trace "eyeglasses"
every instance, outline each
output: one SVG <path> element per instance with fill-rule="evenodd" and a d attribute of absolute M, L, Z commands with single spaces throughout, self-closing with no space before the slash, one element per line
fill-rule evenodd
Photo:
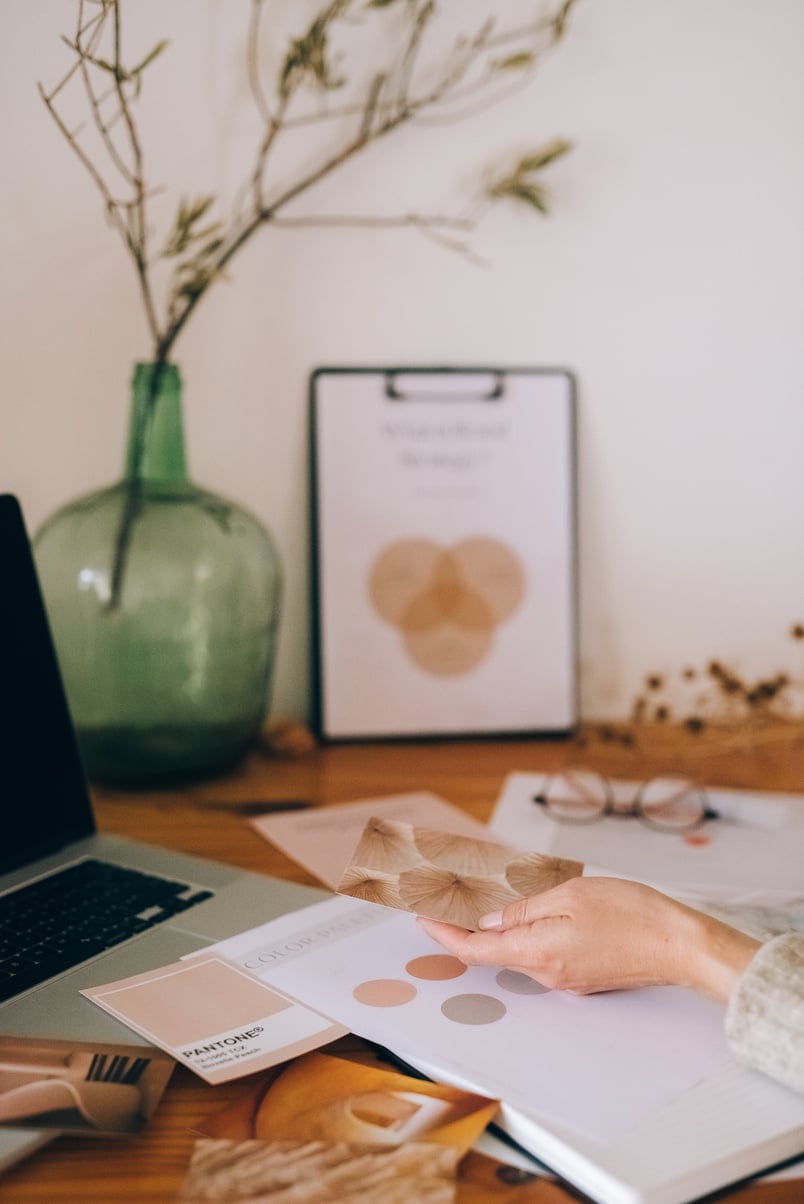
<path fill-rule="evenodd" d="M 597 772 L 580 768 L 570 768 L 547 778 L 541 791 L 532 796 L 532 802 L 542 807 L 550 817 L 560 822 L 591 823 L 608 816 L 619 818 L 636 817 L 652 828 L 667 832 L 683 832 L 696 828 L 709 819 L 717 819 L 719 814 L 710 807 L 703 789 L 691 779 L 675 776 L 657 776 L 639 785 L 631 798 L 622 801 L 610 780 Z"/>

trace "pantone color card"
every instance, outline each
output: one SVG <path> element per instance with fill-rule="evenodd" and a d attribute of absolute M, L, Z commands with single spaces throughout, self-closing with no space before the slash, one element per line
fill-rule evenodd
<path fill-rule="evenodd" d="M 350 1030 L 258 980 L 251 975 L 217 957 L 202 956 L 102 986 L 86 989 L 81 993 L 213 1085 L 266 1069 L 326 1044 Z"/>

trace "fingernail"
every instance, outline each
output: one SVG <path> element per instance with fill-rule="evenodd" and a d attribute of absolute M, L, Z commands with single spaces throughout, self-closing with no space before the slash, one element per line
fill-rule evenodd
<path fill-rule="evenodd" d="M 479 927 L 484 930 L 489 929 L 498 929 L 502 927 L 502 912 L 493 912 L 479 918 Z"/>

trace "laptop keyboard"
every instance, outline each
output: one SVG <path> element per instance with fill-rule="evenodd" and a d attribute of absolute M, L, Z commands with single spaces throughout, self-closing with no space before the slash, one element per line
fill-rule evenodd
<path fill-rule="evenodd" d="M 88 859 L 0 897 L 0 1003 L 169 918 L 210 897 L 213 892 L 109 863 Z"/>

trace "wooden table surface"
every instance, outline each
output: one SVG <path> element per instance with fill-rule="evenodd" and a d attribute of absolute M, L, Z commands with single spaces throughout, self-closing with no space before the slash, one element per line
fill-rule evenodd
<path fill-rule="evenodd" d="M 804 793 L 804 725 L 790 725 L 776 731 L 705 733 L 698 736 L 667 727 L 637 729 L 636 744 L 620 732 L 592 730 L 583 753 L 564 740 L 497 740 L 331 746 L 290 753 L 268 749 L 255 752 L 236 772 L 222 778 L 168 791 L 131 792 L 93 788 L 93 796 L 100 829 L 297 881 L 313 883 L 309 874 L 258 835 L 245 819 L 253 803 L 299 798 L 321 805 L 417 790 L 433 791 L 481 820 L 488 819 L 506 773 L 552 769 L 573 758 L 611 775 L 636 779 L 673 766 L 712 784 Z M 129 1202 L 166 1204 L 177 1199 L 194 1141 L 193 1127 L 240 1095 L 242 1082 L 212 1087 L 178 1065 L 148 1130 L 134 1140 L 61 1137 L 0 1177 L 0 1200 L 4 1204 L 51 1201 L 60 1204 Z M 498 1163 L 473 1152 L 462 1162 L 458 1193 L 460 1204 L 499 1200 L 510 1204 L 571 1204 L 573 1194 L 545 1177 L 515 1183 Z M 715 1198 L 741 1204 L 800 1204 L 804 1197 L 803 1180 L 781 1180 L 728 1190 Z"/>

